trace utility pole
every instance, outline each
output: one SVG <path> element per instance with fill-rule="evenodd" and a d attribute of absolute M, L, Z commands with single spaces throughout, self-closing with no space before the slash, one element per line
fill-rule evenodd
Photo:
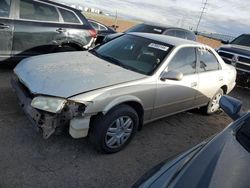
<path fill-rule="evenodd" d="M 204 4 L 203 5 L 201 13 L 199 19 L 198 24 L 197 22 L 196 32 L 198 32 L 199 26 L 202 19 L 203 15 L 204 14 L 208 4 L 208 0 L 205 0 Z"/>

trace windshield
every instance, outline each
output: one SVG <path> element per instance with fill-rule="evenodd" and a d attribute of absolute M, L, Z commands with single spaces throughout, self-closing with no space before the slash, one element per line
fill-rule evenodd
<path fill-rule="evenodd" d="M 135 25 L 137 26 L 133 27 L 132 28 L 127 30 L 126 33 L 131 32 L 138 32 L 149 33 L 158 34 L 162 34 L 164 31 L 164 29 L 160 27 L 147 25 L 143 24 L 138 24 L 140 25 Z"/>
<path fill-rule="evenodd" d="M 244 34 L 240 36 L 233 40 L 231 43 L 232 44 L 244 46 L 246 46 L 250 47 L 250 35 Z"/>
<path fill-rule="evenodd" d="M 145 38 L 127 34 L 113 40 L 98 47 L 91 51 L 95 55 L 110 62 L 118 65 L 127 69 L 147 75 L 151 75 L 163 61 L 169 52 L 171 47 L 170 45 L 160 42 Z"/>

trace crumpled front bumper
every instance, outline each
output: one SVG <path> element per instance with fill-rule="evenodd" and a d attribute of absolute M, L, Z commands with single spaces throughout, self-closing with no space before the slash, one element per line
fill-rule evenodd
<path fill-rule="evenodd" d="M 32 95 L 24 85 L 18 80 L 17 76 L 14 75 L 11 80 L 11 84 L 19 100 L 19 103 L 23 110 L 26 115 L 33 125 L 37 131 L 42 130 L 44 139 L 48 138 L 55 132 L 57 128 L 61 127 L 69 123 L 69 118 L 67 114 L 55 114 L 49 113 L 42 111 L 36 109 L 31 106 L 31 102 L 33 97 Z"/>

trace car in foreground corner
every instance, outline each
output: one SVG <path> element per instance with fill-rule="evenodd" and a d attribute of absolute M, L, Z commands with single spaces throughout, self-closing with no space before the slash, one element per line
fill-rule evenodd
<path fill-rule="evenodd" d="M 201 143 L 189 150 L 181 154 L 176 157 L 161 163 L 148 172 L 134 184 L 133 188 L 161 188 L 165 187 L 180 188 L 186 187 L 191 188 L 233 188 L 237 187 L 244 188 L 248 188 L 250 184 L 250 181 L 248 173 L 250 166 L 250 112 L 244 113 L 240 112 L 241 102 L 229 96 L 223 96 L 220 102 L 222 109 L 235 121 L 226 127 L 222 132 L 211 138 Z"/>
<path fill-rule="evenodd" d="M 12 85 L 25 112 L 34 124 L 43 131 L 44 138 L 50 137 L 56 130 L 68 125 L 70 135 L 74 138 L 81 138 L 89 136 L 90 140 L 100 151 L 108 153 L 118 152 L 126 146 L 143 124 L 180 112 L 195 108 L 202 107 L 206 113 L 211 114 L 219 110 L 219 100 L 221 96 L 230 92 L 235 86 L 236 71 L 233 66 L 225 64 L 218 54 L 211 48 L 202 44 L 173 37 L 161 35 L 142 33 L 129 33 L 88 51 L 82 52 L 69 52 L 37 56 L 23 60 L 14 70 Z"/>
<path fill-rule="evenodd" d="M 88 22 L 86 18 L 82 15 L 80 11 L 68 6 L 51 1 L 45 0 L 1 0 L 0 5 L 0 61 L 17 60 L 36 55 L 66 51 L 73 51 L 86 50 L 92 46 L 96 37 L 96 32 Z"/>

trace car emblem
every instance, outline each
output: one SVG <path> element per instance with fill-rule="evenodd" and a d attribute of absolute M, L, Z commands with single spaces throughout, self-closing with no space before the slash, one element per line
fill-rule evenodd
<path fill-rule="evenodd" d="M 234 67 L 236 64 L 239 60 L 238 56 L 236 55 L 234 55 L 231 61 L 231 63 Z"/>

